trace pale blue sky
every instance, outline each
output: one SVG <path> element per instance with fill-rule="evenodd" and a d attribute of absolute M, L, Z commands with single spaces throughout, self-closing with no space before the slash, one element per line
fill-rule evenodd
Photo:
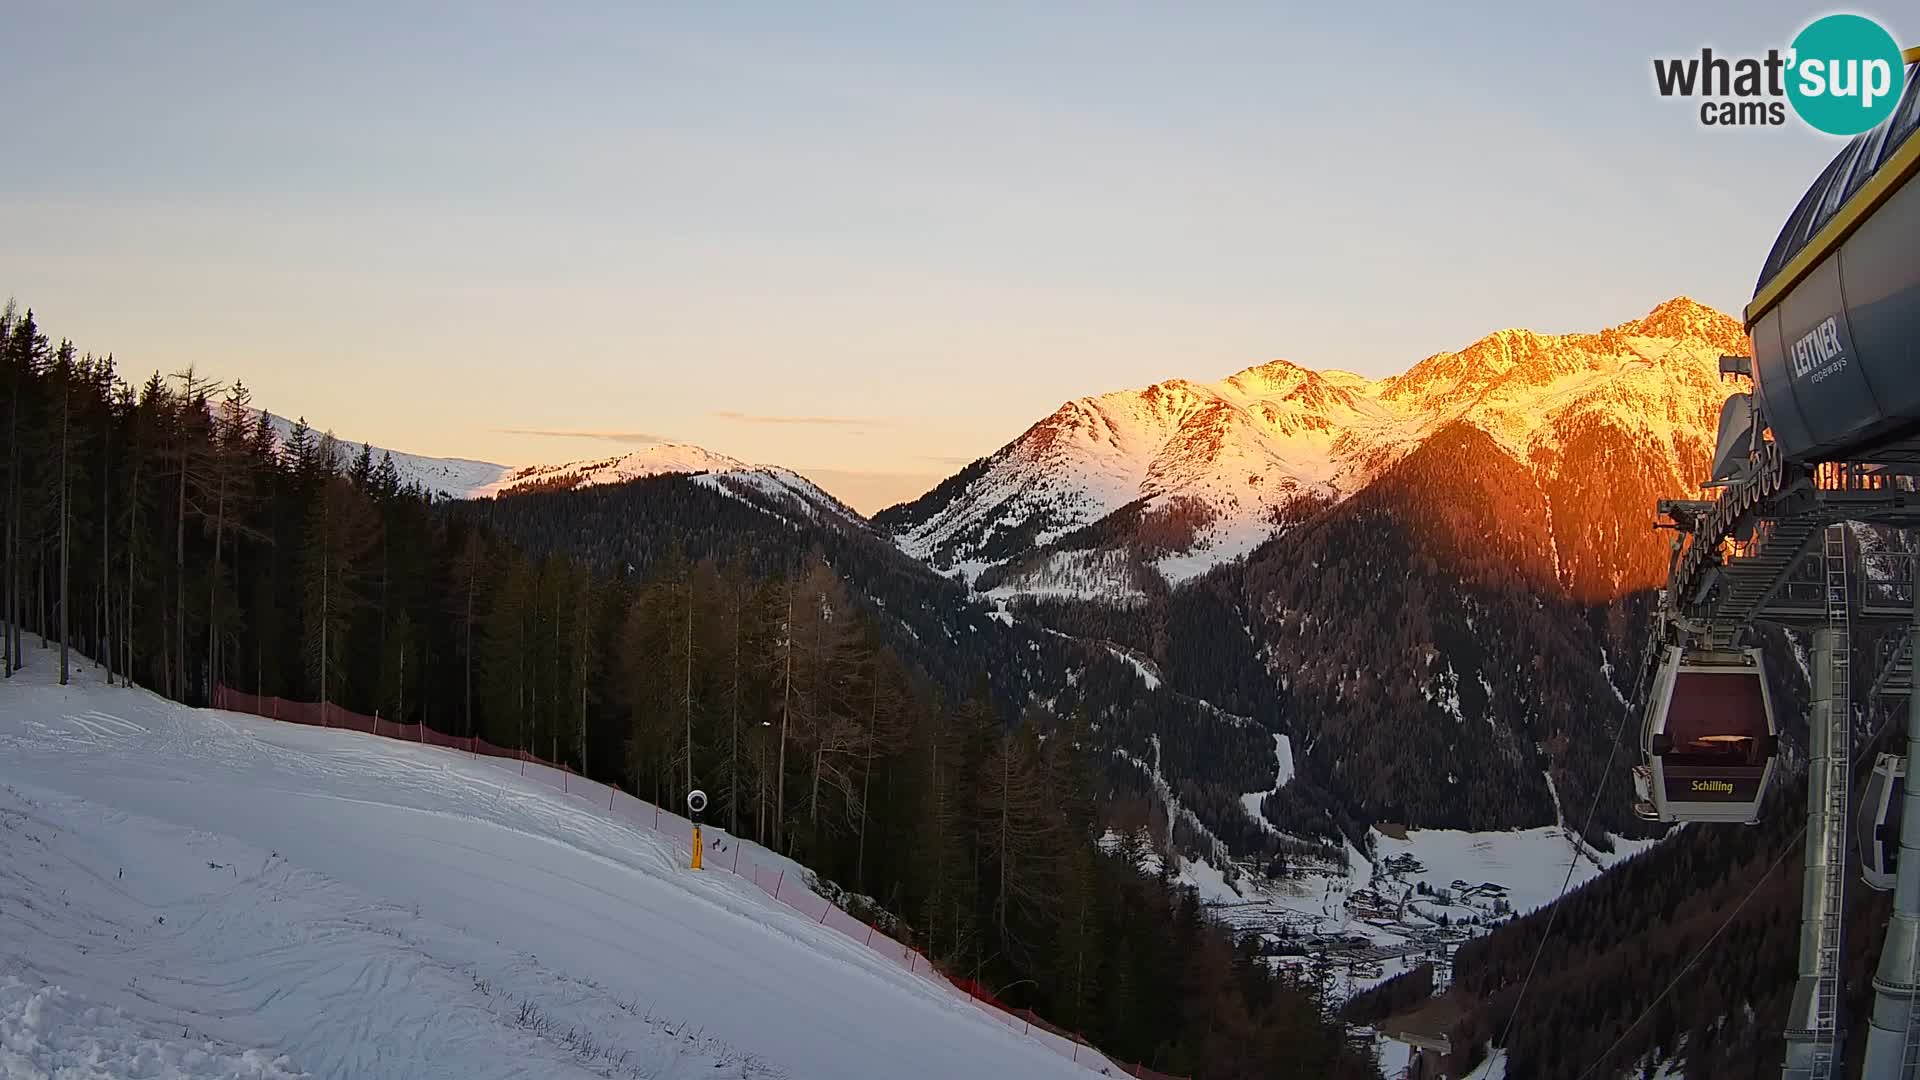
<path fill-rule="evenodd" d="M 141 372 L 194 362 L 218 377 L 244 376 L 264 406 L 400 449 L 522 463 L 615 453 L 621 442 L 511 431 L 657 434 L 807 470 L 864 507 L 909 493 L 1007 440 L 1068 397 L 1180 377 L 1208 380 L 1275 357 L 1381 375 L 1505 325 L 1576 331 L 1621 322 L 1680 292 L 1737 312 L 1781 221 L 1836 144 L 1800 128 L 1702 129 L 1693 106 L 1654 95 L 1651 57 L 1782 45 L 1821 8 L 1785 3 L 1668 3 L 1590 4 L 556 4 L 529 4 L 23 3 L 0 20 L 0 291 L 36 308 L 48 326 Z"/>

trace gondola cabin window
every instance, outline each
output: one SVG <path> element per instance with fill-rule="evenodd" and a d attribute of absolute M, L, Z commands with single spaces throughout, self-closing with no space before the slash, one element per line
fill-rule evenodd
<path fill-rule="evenodd" d="M 1683 671 L 1677 677 L 1667 717 L 1666 731 L 1672 747 L 1663 756 L 1670 766 L 1707 768 L 1746 767 L 1758 770 L 1766 764 L 1769 730 L 1761 680 L 1748 672 L 1723 673 Z"/>

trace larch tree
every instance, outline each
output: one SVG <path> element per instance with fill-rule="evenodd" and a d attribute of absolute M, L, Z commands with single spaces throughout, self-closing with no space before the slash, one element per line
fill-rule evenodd
<path fill-rule="evenodd" d="M 1032 937 L 1051 914 L 1056 884 L 1054 871 L 1058 843 L 1035 730 L 1030 723 L 1023 723 L 1016 731 L 998 740 L 982 772 L 979 806 L 981 831 L 994 878 L 994 919 L 1003 948 L 1032 950 L 1038 943 Z"/>

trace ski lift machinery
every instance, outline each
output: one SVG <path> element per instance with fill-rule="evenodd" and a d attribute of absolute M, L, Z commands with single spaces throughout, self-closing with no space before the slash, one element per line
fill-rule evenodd
<path fill-rule="evenodd" d="M 1896 874 L 1898 847 L 1920 837 L 1920 814 L 1904 814 L 1906 771 L 1920 762 L 1884 754 L 1874 768 L 1853 830 L 1850 817 L 1852 626 L 1867 613 L 1850 585 L 1848 522 L 1920 529 L 1920 504 L 1910 478 L 1920 475 L 1920 381 L 1913 366 L 1920 319 L 1920 96 L 1920 49 L 1909 49 L 1906 86 L 1889 119 L 1841 148 L 1789 216 L 1764 264 L 1743 320 L 1752 356 L 1722 358 L 1721 374 L 1750 378 L 1751 393 L 1736 394 L 1723 405 L 1709 486 L 1726 490 L 1715 500 L 1662 500 L 1661 509 L 1690 540 L 1674 542 L 1653 653 L 1636 689 L 1645 694 L 1640 763 L 1634 769 L 1640 815 L 1667 821 L 1752 822 L 1780 766 L 1776 720 L 1764 664 L 1746 636 L 1753 621 L 1782 622 L 1811 630 L 1807 821 L 1798 970 L 1785 1026 L 1782 1074 L 1788 1080 L 1830 1080 L 1850 1067 L 1843 1010 L 1849 980 L 1842 938 L 1849 831 L 1860 846 L 1866 884 L 1895 891 L 1882 945 L 1860 1076 L 1912 1079 L 1920 1053 L 1920 876 Z M 1887 684 L 1908 694 L 1908 748 L 1920 756 L 1920 686 Z M 1785 587 L 1815 584 L 1794 576 L 1802 565 L 1819 570 L 1819 600 Z M 1906 647 L 1920 655 L 1920 626 Z"/>
<path fill-rule="evenodd" d="M 1668 645 L 1660 657 L 1642 735 L 1642 748 L 1650 767 L 1647 785 L 1648 816 L 1664 821 L 1753 822 L 1777 766 L 1777 731 L 1771 696 L 1759 650 L 1707 650 Z"/>

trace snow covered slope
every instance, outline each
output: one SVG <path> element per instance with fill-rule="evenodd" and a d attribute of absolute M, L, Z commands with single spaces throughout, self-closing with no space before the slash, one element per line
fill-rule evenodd
<path fill-rule="evenodd" d="M 509 470 L 496 481 L 471 493 L 475 496 L 489 496 L 521 490 L 560 489 L 622 483 L 657 475 L 747 469 L 745 462 L 692 445 L 661 443 L 636 451 L 607 458 L 550 465 L 530 465 Z"/>
<path fill-rule="evenodd" d="M 854 941 L 775 902 L 740 876 L 683 869 L 685 854 L 656 834 L 595 813 L 581 800 L 518 777 L 510 765 L 387 740 L 181 707 L 141 691 L 107 688 L 85 663 L 74 687 L 51 686 L 45 663 L 0 686 L 0 1075 L 379 1078 L 634 1077 L 1078 1077 L 1084 1070 Z"/>
<path fill-rule="evenodd" d="M 974 572 L 1029 557 L 1019 574 L 1003 576 L 1013 591 L 1046 592 L 1066 571 L 1084 572 L 1085 558 L 1056 568 L 1044 556 L 1127 543 L 1146 553 L 1162 576 L 1175 582 L 1247 552 L 1304 510 L 1355 493 L 1447 426 L 1462 421 L 1482 429 L 1516 459 L 1542 472 L 1542 481 L 1592 464 L 1567 451 L 1607 427 L 1680 475 L 1709 453 L 1719 404 L 1728 391 L 1716 379 L 1719 354 L 1749 351 L 1735 320 L 1684 297 L 1661 304 L 1646 316 L 1593 334 L 1544 335 L 1525 330 L 1500 330 L 1459 351 L 1428 356 L 1402 375 L 1378 381 L 1339 371 L 1319 372 L 1278 360 L 1205 385 L 1181 380 L 1070 401 L 994 454 L 975 463 L 919 500 L 883 511 L 875 521 L 893 531 L 903 549 L 938 566 Z M 1129 583 L 1117 578 L 1109 592 L 1127 594 Z"/>

